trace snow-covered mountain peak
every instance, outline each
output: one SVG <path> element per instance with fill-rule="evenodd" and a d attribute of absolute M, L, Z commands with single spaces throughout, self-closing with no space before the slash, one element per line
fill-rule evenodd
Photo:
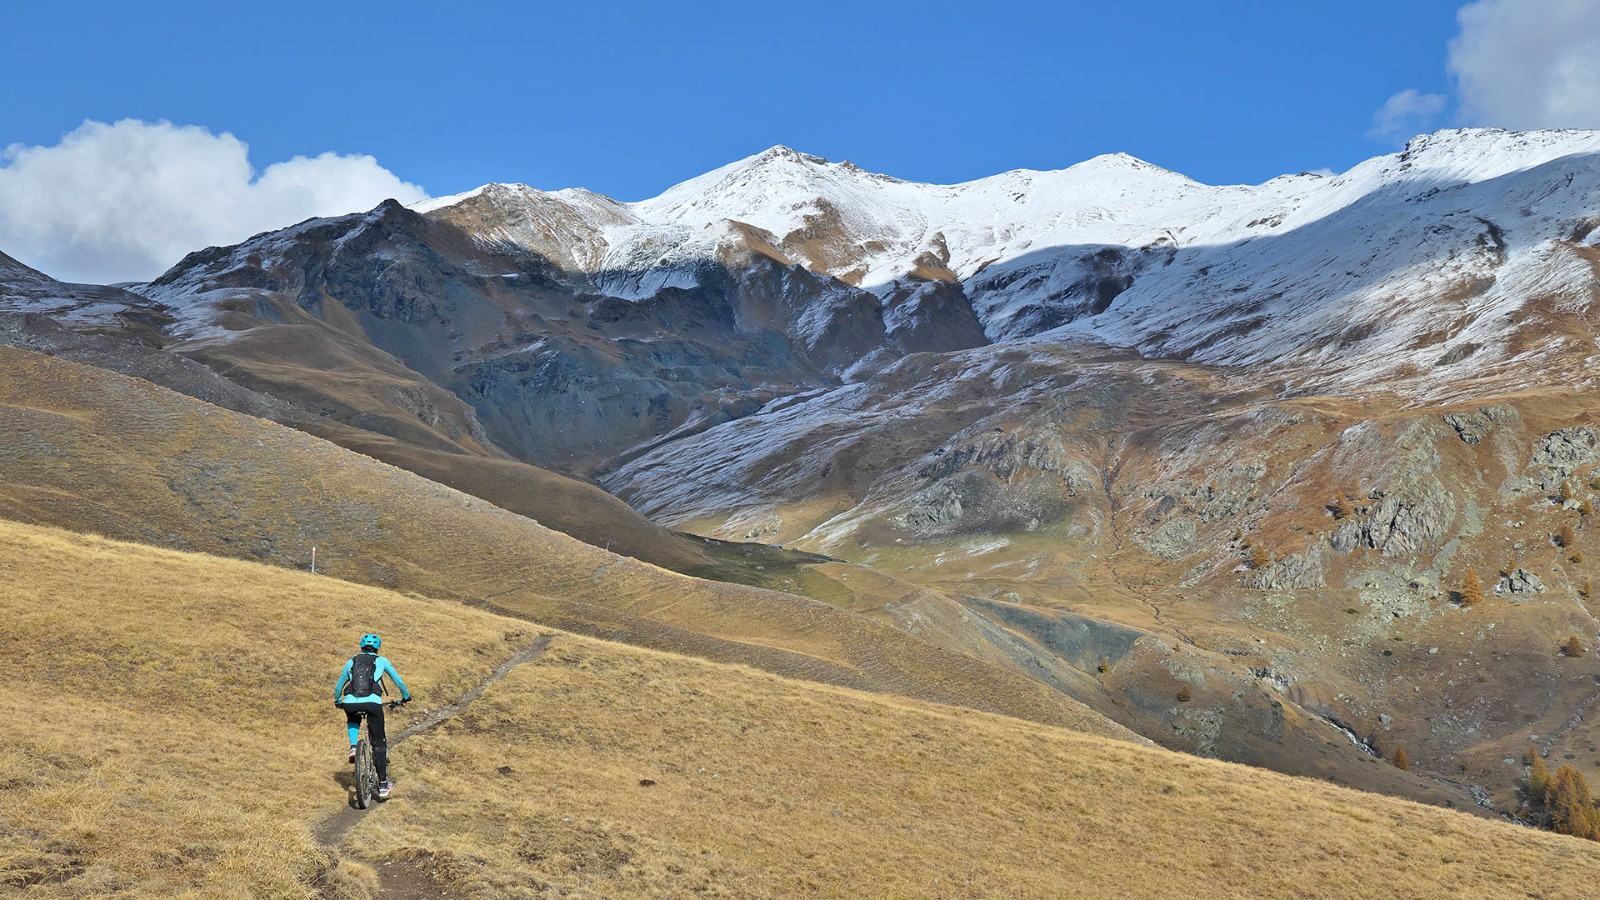
<path fill-rule="evenodd" d="M 815 155 L 805 153 L 784 145 L 775 145 L 762 152 L 746 159 L 744 163 L 794 162 L 821 165 L 829 164 L 829 160 Z"/>
<path fill-rule="evenodd" d="M 1123 152 L 1116 152 L 1096 156 L 1058 171 L 1070 172 L 1080 177 L 1090 177 L 1094 176 L 1150 178 L 1183 183 L 1197 183 L 1185 176 Z"/>
<path fill-rule="evenodd" d="M 720 220 L 749 221 L 765 207 L 778 206 L 792 207 L 820 199 L 832 201 L 837 194 L 857 190 L 859 185 L 883 179 L 848 163 L 836 163 L 783 146 L 777 146 L 675 185 L 656 197 L 630 204 L 646 221 L 671 222 L 701 226 Z"/>
<path fill-rule="evenodd" d="M 426 214 L 474 201 L 507 209 L 553 203 L 560 203 L 621 209 L 622 205 L 608 197 L 580 188 L 564 188 L 552 191 L 544 191 L 521 183 L 490 183 L 472 190 L 458 194 L 434 198 L 411 205 L 413 211 Z"/>
<path fill-rule="evenodd" d="M 1293 173 L 1277 176 L 1263 183 L 1260 187 L 1269 188 L 1276 186 L 1299 185 L 1335 177 L 1331 172 L 1302 171 L 1297 173 Z"/>
<path fill-rule="evenodd" d="M 1399 153 L 1378 157 L 1360 164 L 1345 174 L 1389 179 L 1452 181 L 1460 183 L 1474 183 L 1538 167 L 1565 157 L 1600 152 L 1600 131 L 1546 130 L 1516 132 L 1493 128 L 1462 128 L 1441 130 L 1412 138 Z"/>
<path fill-rule="evenodd" d="M 1401 151 L 1369 159 L 1340 174 L 1287 174 L 1256 185 L 1207 185 L 1124 153 L 1105 154 L 1056 171 L 1020 169 L 954 185 L 902 181 L 779 145 L 674 186 L 655 198 L 625 204 L 585 192 L 544 192 L 518 186 L 495 186 L 418 207 L 458 222 L 480 239 L 519 244 L 556 260 L 597 293 L 642 300 L 665 288 L 693 288 L 709 267 L 765 257 L 869 290 L 887 306 L 919 293 L 928 282 L 959 283 L 964 300 L 992 340 L 1026 337 L 1064 327 L 1167 355 L 1234 364 L 1280 357 L 1284 340 L 1306 349 L 1341 329 L 1356 304 L 1367 304 L 1375 317 L 1404 317 L 1379 333 L 1421 342 L 1437 332 L 1467 334 L 1446 318 L 1454 298 L 1470 293 L 1504 314 L 1521 303 L 1518 285 L 1569 259 L 1552 255 L 1550 241 L 1596 230 L 1584 224 L 1600 217 L 1600 132 L 1448 129 L 1415 138 Z M 1441 349 L 1423 342 L 1416 366 L 1471 343 L 1487 344 L 1483 335 L 1468 335 Z M 1406 311 L 1391 306 L 1396 296 L 1407 297 Z"/>
<path fill-rule="evenodd" d="M 1416 158 L 1424 154 L 1445 155 L 1482 154 L 1523 157 L 1539 160 L 1546 160 L 1573 153 L 1591 151 L 1596 144 L 1597 132 L 1573 129 L 1545 129 L 1525 131 L 1510 131 L 1498 128 L 1469 127 L 1439 130 L 1419 135 L 1408 140 L 1400 154 L 1407 158 Z"/>

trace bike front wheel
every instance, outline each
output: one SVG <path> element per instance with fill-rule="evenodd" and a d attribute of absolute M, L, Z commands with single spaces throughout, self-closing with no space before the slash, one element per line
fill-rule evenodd
<path fill-rule="evenodd" d="M 372 758 L 370 746 L 366 739 L 358 741 L 355 768 L 355 806 L 360 809 L 367 809 L 372 802 L 377 790 L 377 777 Z"/>

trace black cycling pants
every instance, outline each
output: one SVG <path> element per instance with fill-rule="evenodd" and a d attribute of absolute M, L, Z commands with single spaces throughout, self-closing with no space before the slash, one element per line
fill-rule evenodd
<path fill-rule="evenodd" d="M 367 713 L 367 723 L 368 739 L 371 745 L 374 762 L 379 780 L 388 781 L 387 763 L 387 747 L 384 717 L 384 704 L 380 702 L 366 702 L 364 703 L 347 703 L 343 705 L 347 718 L 347 724 L 353 727 L 359 724 L 361 713 Z"/>

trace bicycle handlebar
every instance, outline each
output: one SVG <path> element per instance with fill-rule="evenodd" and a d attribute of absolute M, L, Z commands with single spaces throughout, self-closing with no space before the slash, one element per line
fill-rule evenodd
<path fill-rule="evenodd" d="M 395 709 L 412 701 L 409 698 L 387 701 L 382 701 L 380 704 L 390 709 Z M 343 703 L 342 699 L 335 700 L 335 705 L 343 708 Z"/>

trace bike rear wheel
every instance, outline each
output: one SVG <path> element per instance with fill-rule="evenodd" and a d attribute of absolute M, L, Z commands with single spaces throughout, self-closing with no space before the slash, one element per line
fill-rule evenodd
<path fill-rule="evenodd" d="M 377 777 L 368 741 L 364 738 L 358 741 L 355 768 L 355 800 L 357 808 L 366 809 L 370 806 L 377 789 Z"/>

